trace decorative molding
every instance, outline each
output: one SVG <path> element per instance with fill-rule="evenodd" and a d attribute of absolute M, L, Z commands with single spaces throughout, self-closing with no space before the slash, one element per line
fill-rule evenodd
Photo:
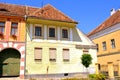
<path fill-rule="evenodd" d="M 120 54 L 120 50 L 119 52 L 113 52 L 104 54 L 98 55 L 96 56 L 99 57 L 108 56 L 113 55 Z"/>
<path fill-rule="evenodd" d="M 24 78 L 24 74 L 25 70 L 24 72 L 25 64 L 25 43 L 21 42 L 1 42 L 0 44 L 0 48 L 1 50 L 0 51 L 5 49 L 8 48 L 13 48 L 19 51 L 21 55 L 20 66 L 20 78 Z"/>
<path fill-rule="evenodd" d="M 47 25 L 44 25 L 44 39 L 47 40 Z"/>
<path fill-rule="evenodd" d="M 32 41 L 33 36 L 32 38 L 33 34 L 32 36 L 33 32 L 33 24 L 30 24 L 30 38 Z"/>
<path fill-rule="evenodd" d="M 59 41 L 61 37 L 60 32 L 61 34 L 60 29 L 60 27 L 57 28 L 58 31 L 57 36 L 58 34 L 58 39 Z"/>
<path fill-rule="evenodd" d="M 96 49 L 98 47 L 95 45 L 76 45 L 76 48 L 79 49 Z"/>
<path fill-rule="evenodd" d="M 73 31 L 71 27 L 70 29 L 70 35 L 69 33 L 70 37 L 70 41 L 73 41 Z"/>

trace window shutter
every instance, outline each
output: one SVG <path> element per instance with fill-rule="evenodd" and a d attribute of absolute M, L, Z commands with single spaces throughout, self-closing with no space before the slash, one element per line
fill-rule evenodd
<path fill-rule="evenodd" d="M 42 60 L 42 48 L 35 48 L 35 60 Z"/>
<path fill-rule="evenodd" d="M 63 49 L 63 61 L 69 61 L 69 49 Z"/>
<path fill-rule="evenodd" d="M 50 57 L 50 61 L 55 61 L 56 59 L 56 49 L 54 48 L 50 48 L 49 51 Z"/>

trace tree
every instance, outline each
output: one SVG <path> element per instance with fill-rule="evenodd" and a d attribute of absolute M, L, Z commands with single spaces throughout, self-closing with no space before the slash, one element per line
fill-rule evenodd
<path fill-rule="evenodd" d="M 91 63 L 92 65 L 92 58 L 90 54 L 83 54 L 81 58 L 83 66 L 84 65 L 87 69 Z"/>

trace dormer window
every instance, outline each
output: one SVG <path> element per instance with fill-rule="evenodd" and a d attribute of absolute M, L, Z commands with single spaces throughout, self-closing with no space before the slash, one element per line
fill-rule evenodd
<path fill-rule="evenodd" d="M 49 28 L 49 37 L 55 37 L 55 28 Z"/>
<path fill-rule="evenodd" d="M 68 38 L 68 30 L 66 29 L 62 29 L 62 38 Z"/>
<path fill-rule="evenodd" d="M 7 10 L 7 9 L 1 8 L 0 11 L 10 12 Z"/>

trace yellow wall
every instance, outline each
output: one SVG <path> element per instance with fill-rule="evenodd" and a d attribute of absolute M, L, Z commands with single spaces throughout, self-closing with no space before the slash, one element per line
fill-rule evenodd
<path fill-rule="evenodd" d="M 22 21 L 21 22 L 20 26 L 22 27 L 19 28 L 20 34 L 19 33 L 20 36 L 20 41 L 25 41 L 26 35 L 26 23 Z"/>
<path fill-rule="evenodd" d="M 47 40 L 42 39 L 39 41 L 35 41 L 30 39 L 30 34 L 31 33 L 27 32 L 27 39 L 26 52 L 27 50 L 26 59 L 26 74 L 46 74 L 47 72 L 47 66 L 49 66 L 48 74 L 55 73 L 71 73 L 80 72 L 84 72 L 83 68 L 84 70 L 82 63 L 81 65 L 81 61 L 80 58 L 83 53 L 83 49 L 76 49 L 76 45 L 79 45 L 77 44 L 73 41 L 68 41 L 64 43 L 63 41 L 65 40 L 60 41 L 62 40 L 55 40 L 51 42 Z M 76 27 L 74 23 L 68 23 L 70 24 L 63 22 L 51 21 L 46 22 L 46 20 L 44 23 L 44 20 L 42 24 L 48 25 L 50 24 L 54 26 L 60 26 L 58 27 L 62 26 L 73 28 L 73 34 L 74 38 L 73 36 L 74 39 L 76 35 L 76 39 L 73 40 L 78 41 L 79 41 L 79 44 L 83 44 L 90 43 L 86 40 L 85 39 L 82 43 L 80 40 L 80 37 L 84 37 L 83 35 L 79 36 L 75 27 Z M 41 61 L 36 62 L 34 59 L 34 48 L 37 47 L 42 48 L 42 61 L 40 62 Z M 49 48 L 56 48 L 56 57 L 57 55 L 56 59 L 56 62 L 53 62 L 49 61 Z M 63 61 L 63 57 L 62 53 L 63 51 L 62 50 L 65 49 L 69 49 L 70 62 L 69 60 L 69 62 L 65 62 Z M 96 50 L 94 49 L 90 49 L 89 52 L 92 55 L 93 59 L 93 64 L 92 64 L 89 66 L 93 68 L 95 67 L 96 59 L 97 61 L 96 56 Z M 28 19 L 29 24 L 34 23 L 35 25 L 35 22 Z M 35 20 L 36 22 L 36 24 L 41 24 L 40 20 Z"/>
<path fill-rule="evenodd" d="M 106 35 L 93 40 L 94 43 L 99 45 L 99 50 L 98 55 L 107 53 L 120 51 L 120 44 L 119 46 L 120 42 L 120 37 L 119 33 L 120 35 L 120 30 L 119 30 L 115 32 L 113 32 L 111 33 Z M 111 39 L 115 39 L 115 42 L 116 48 L 112 49 L 111 44 Z M 102 42 L 103 42 L 106 41 L 107 48 L 108 49 L 104 51 L 102 46 Z"/>
<path fill-rule="evenodd" d="M 28 74 L 46 74 L 47 70 L 46 71 L 48 65 L 49 67 L 49 72 L 48 70 L 49 75 L 51 73 L 68 73 L 66 72 L 70 73 L 79 72 L 83 72 L 84 70 L 83 71 L 83 66 L 82 66 L 80 58 L 82 54 L 83 54 L 82 49 L 77 49 L 76 50 L 75 45 L 71 44 L 65 44 L 55 43 L 55 44 L 47 42 L 29 42 L 31 41 L 27 42 L 27 48 L 26 63 L 26 70 L 29 71 L 25 73 Z M 34 59 L 34 49 L 36 47 L 38 47 L 42 48 L 42 61 L 40 62 L 38 61 L 37 63 Z M 57 52 L 56 55 L 57 56 L 56 58 L 56 62 L 50 62 L 49 59 L 49 48 L 56 48 Z M 66 50 L 66 48 L 70 50 L 69 53 L 70 51 L 70 61 L 68 62 L 64 62 L 63 60 L 62 51 L 65 47 Z M 90 52 L 92 56 L 94 59 L 97 57 L 94 55 L 96 52 L 96 51 L 91 49 L 89 52 L 89 54 Z M 91 67 L 94 67 L 96 62 L 96 61 L 97 60 L 93 60 L 93 65 L 92 63 Z"/>
<path fill-rule="evenodd" d="M 117 56 L 120 56 L 118 53 L 120 53 L 120 37 L 119 33 L 120 35 L 120 30 L 118 30 L 116 31 L 101 37 L 97 38 L 93 40 L 94 43 L 99 45 L 99 50 L 97 54 L 98 55 L 109 54 L 105 56 L 99 56 L 98 59 L 98 63 L 103 64 L 107 64 L 107 62 L 114 62 L 115 65 L 117 62 L 118 59 L 119 61 L 119 57 Z M 115 45 L 117 47 L 112 49 L 111 44 L 111 43 L 111 39 L 115 39 Z M 106 41 L 107 48 L 104 52 L 102 45 L 102 41 L 103 42 Z M 110 53 L 113 54 L 115 55 L 109 55 Z M 115 53 L 116 51 L 117 53 L 118 54 Z"/>

